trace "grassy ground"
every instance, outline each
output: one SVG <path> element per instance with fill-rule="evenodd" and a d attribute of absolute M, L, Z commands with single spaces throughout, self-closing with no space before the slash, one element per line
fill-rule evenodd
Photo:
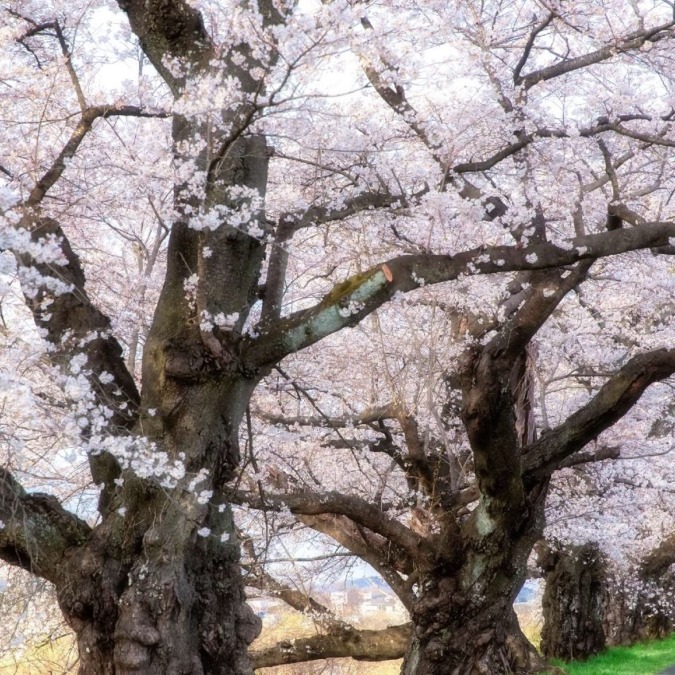
<path fill-rule="evenodd" d="M 557 663 L 571 675 L 654 675 L 669 666 L 675 664 L 675 634 L 661 641 L 638 644 L 631 647 L 616 647 L 585 662 Z"/>

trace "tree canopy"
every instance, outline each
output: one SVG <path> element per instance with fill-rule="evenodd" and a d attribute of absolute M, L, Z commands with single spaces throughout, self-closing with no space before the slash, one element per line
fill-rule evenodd
<path fill-rule="evenodd" d="M 259 621 L 245 602 L 240 557 L 243 544 L 248 583 L 269 587 L 275 583 L 261 550 L 275 524 L 275 542 L 303 527 L 329 537 L 379 572 L 409 611 L 412 624 L 391 630 L 405 650 L 404 674 L 534 672 L 542 662 L 519 630 L 511 606 L 525 577 L 528 557 L 549 522 L 578 513 L 581 483 L 598 532 L 618 531 L 617 510 L 602 506 L 634 487 L 658 496 L 621 536 L 640 530 L 652 546 L 667 534 L 669 468 L 660 460 L 672 447 L 674 269 L 672 42 L 675 20 L 672 3 L 636 0 L 488 2 L 218 0 L 10 1 L 2 9 L 0 98 L 1 375 L 0 558 L 53 584 L 63 616 L 77 636 L 82 673 L 249 673 L 248 646 L 260 631 Z M 266 664 L 327 656 L 371 657 L 383 635 L 359 633 L 333 616 L 325 623 L 328 640 L 270 652 Z M 651 487 L 619 470 L 637 456 Z M 295 607 L 309 603 L 278 587 Z"/>

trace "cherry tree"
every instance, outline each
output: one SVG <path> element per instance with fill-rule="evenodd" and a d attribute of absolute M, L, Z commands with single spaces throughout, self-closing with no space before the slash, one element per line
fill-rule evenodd
<path fill-rule="evenodd" d="M 14 452 L 0 480 L 0 556 L 54 584 L 62 614 L 76 633 L 82 673 L 251 672 L 247 649 L 260 624 L 245 602 L 232 502 L 297 514 L 374 565 L 410 609 L 414 625 L 403 670 L 408 673 L 528 671 L 542 664 L 518 629 L 511 609 L 533 544 L 541 536 L 550 477 L 561 468 L 614 455 L 597 438 L 675 371 L 670 314 L 675 226 L 670 207 L 671 85 L 668 50 L 675 23 L 669 3 L 613 2 L 569 8 L 559 2 L 493 3 L 336 2 L 133 0 L 78 2 L 10 2 L 3 9 L 3 270 L 10 290 L 20 289 L 42 344 L 48 393 L 62 391 L 92 479 L 100 488 L 97 517 L 25 484 L 21 453 Z M 352 406 L 320 402 L 311 381 L 331 376 L 336 349 L 360 351 L 369 340 L 395 344 L 412 319 L 421 327 L 442 314 L 434 333 L 449 347 L 441 360 L 426 367 L 426 407 L 414 406 L 414 371 L 397 373 L 392 359 L 377 377 L 397 383 L 400 398 Z M 336 479 L 335 489 L 306 491 L 312 458 L 280 467 L 254 460 L 252 398 L 258 389 L 261 421 L 337 430 L 352 425 L 360 434 L 339 434 L 331 452 L 378 453 L 371 493 Z M 534 422 L 534 363 L 562 351 L 563 367 L 586 367 L 586 389 L 571 397 L 544 396 L 539 433 Z M 253 491 L 235 481 L 240 469 L 240 431 L 247 439 Z M 626 317 L 621 298 L 628 287 L 645 301 Z M 290 420 L 284 396 L 292 390 L 303 406 Z M 580 356 L 578 328 L 592 324 Z M 413 303 L 407 320 L 397 320 L 407 297 Z M 413 505 L 396 498 L 410 490 L 418 497 Z"/>
<path fill-rule="evenodd" d="M 643 410 L 632 415 L 632 425 L 615 425 L 615 442 L 621 443 L 621 452 L 613 463 L 580 465 L 559 473 L 547 507 L 547 542 L 537 545 L 539 563 L 546 580 L 542 650 L 548 656 L 582 658 L 611 644 L 630 644 L 639 640 L 655 639 L 670 634 L 673 621 L 672 586 L 673 540 L 671 519 L 674 477 L 669 456 L 672 452 L 672 394 L 666 390 L 667 399 L 660 401 L 652 395 L 644 396 L 639 405 Z M 664 417 L 649 425 L 648 408 L 664 410 Z"/>

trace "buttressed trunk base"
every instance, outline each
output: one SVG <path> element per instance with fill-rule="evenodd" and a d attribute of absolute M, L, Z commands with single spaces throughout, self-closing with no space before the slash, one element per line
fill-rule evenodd
<path fill-rule="evenodd" d="M 480 606 L 465 603 L 460 593 L 452 592 L 452 583 L 441 583 L 436 592 L 429 595 L 428 600 L 421 599 L 414 609 L 416 629 L 408 649 L 402 670 L 402 675 L 494 675 L 506 673 L 520 673 L 525 674 L 547 672 L 545 663 L 521 631 L 510 598 L 486 596 Z"/>
<path fill-rule="evenodd" d="M 133 560 L 113 558 L 95 535 L 83 550 L 75 549 L 65 556 L 61 580 L 57 582 L 59 603 L 69 624 L 77 634 L 81 675 L 120 675 L 128 673 L 192 675 L 207 673 L 230 675 L 245 675 L 252 672 L 246 649 L 260 632 L 260 621 L 246 604 L 240 574 L 238 544 L 193 534 L 187 538 L 183 552 L 175 550 L 175 541 L 153 542 L 153 533 L 149 530 L 144 538 L 144 547 Z M 213 528 L 231 525 L 231 514 L 227 508 L 208 521 Z"/>

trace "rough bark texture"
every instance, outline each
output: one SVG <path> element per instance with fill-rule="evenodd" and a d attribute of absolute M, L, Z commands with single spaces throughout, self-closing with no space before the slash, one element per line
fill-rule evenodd
<path fill-rule="evenodd" d="M 671 634 L 675 628 L 675 606 L 672 601 L 675 596 L 675 571 L 672 566 L 675 561 L 675 536 L 670 536 L 644 558 L 639 569 L 637 583 L 633 581 L 627 584 L 624 580 L 615 579 L 609 590 L 610 597 L 605 618 L 605 633 L 609 644 L 632 644 L 638 641 L 663 638 Z"/>
<path fill-rule="evenodd" d="M 169 494 L 152 484 L 124 473 L 124 487 L 116 497 L 128 509 L 124 516 L 112 514 L 94 532 L 85 545 L 66 551 L 56 584 L 61 608 L 78 637 L 82 673 L 248 673 L 251 669 L 246 654 L 247 646 L 259 633 L 260 621 L 245 604 L 239 565 L 239 550 L 229 507 L 224 504 L 200 504 L 183 486 Z M 236 429 L 237 418 L 235 410 L 226 415 L 221 408 L 216 419 L 202 413 L 198 419 L 206 426 L 211 422 L 217 442 L 211 436 L 206 448 L 214 476 L 218 476 L 228 464 L 221 459 L 227 448 L 222 445 L 220 420 L 222 416 Z M 215 536 L 202 537 L 197 533 L 195 523 L 208 528 Z"/>
<path fill-rule="evenodd" d="M 608 599 L 608 574 L 605 559 L 595 544 L 586 544 L 557 552 L 546 573 L 546 584 L 543 599 L 544 623 L 541 646 L 542 654 L 548 658 L 559 658 L 567 661 L 584 659 L 603 650 L 607 644 L 603 627 Z"/>
<path fill-rule="evenodd" d="M 234 348 L 257 292 L 264 251 L 261 241 L 225 224 L 213 231 L 198 232 L 189 226 L 189 214 L 218 207 L 233 209 L 242 207 L 230 193 L 229 188 L 254 190 L 264 204 L 268 157 L 265 140 L 258 136 L 243 136 L 242 120 L 249 110 L 244 103 L 213 132 L 214 146 L 195 157 L 180 155 L 180 146 L 204 133 L 203 124 L 176 115 L 173 124 L 174 157 L 208 178 L 203 197 L 197 198 L 186 184 L 176 185 L 173 202 L 179 217 L 171 228 L 166 276 L 143 355 L 143 390 L 140 396 L 123 360 L 121 347 L 110 333 L 110 320 L 90 302 L 81 263 L 57 220 L 40 215 L 41 200 L 63 172 L 66 159 L 72 156 L 98 115 L 139 113 L 127 108 L 87 109 L 61 154 L 32 191 L 19 226 L 29 231 L 35 242 L 45 238 L 60 241 L 64 264 L 39 264 L 26 255 L 17 257 L 20 267 L 71 285 L 72 291 L 55 295 L 46 289 L 26 296 L 37 326 L 46 330 L 54 362 L 66 369 L 75 353 L 87 356 L 83 372 L 91 384 L 97 404 L 110 410 L 108 433 L 118 436 L 127 449 L 120 457 L 92 452 L 92 476 L 105 487 L 100 507 L 102 522 L 91 530 L 41 495 L 27 495 L 8 474 L 0 487 L 0 515 L 25 513 L 35 525 L 35 532 L 8 530 L 0 541 L 2 558 L 36 571 L 55 583 L 60 607 L 77 636 L 82 674 L 92 675 L 131 673 L 218 673 L 242 675 L 252 672 L 246 649 L 261 629 L 259 620 L 246 605 L 239 565 L 239 548 L 230 509 L 220 493 L 239 463 L 238 430 L 260 374 L 243 368 Z M 200 15 L 185 2 L 129 2 L 120 2 L 145 51 L 177 96 L 210 66 L 211 45 Z M 201 329 L 202 311 L 241 315 L 233 330 Z M 176 78 L 163 66 L 167 56 L 184 61 L 187 77 Z M 193 297 L 186 297 L 185 281 L 197 271 L 200 279 Z M 266 226 L 261 205 L 251 214 L 257 228 Z M 176 462 L 180 469 L 169 485 L 164 478 Z M 152 465 L 163 456 L 168 466 L 153 472 Z M 259 86 L 242 74 L 243 87 Z M 212 248 L 212 256 L 201 255 L 206 246 Z"/>
<path fill-rule="evenodd" d="M 291 479 L 277 481 L 286 494 L 265 494 L 265 505 L 255 493 L 231 493 L 231 499 L 261 508 L 288 508 L 306 524 L 333 537 L 365 560 L 373 560 L 384 577 L 396 580 L 392 587 L 411 613 L 413 632 L 404 662 L 403 675 L 458 675 L 553 672 L 519 631 L 511 606 L 524 580 L 528 556 L 543 531 L 543 507 L 551 474 L 563 462 L 590 461 L 580 451 L 600 432 L 626 413 L 650 383 L 664 378 L 675 369 L 674 350 L 655 350 L 629 360 L 582 408 L 540 438 L 530 429 L 528 390 L 525 381 L 528 346 L 532 337 L 568 291 L 584 279 L 591 264 L 581 264 L 569 275 L 541 273 L 527 276 L 529 287 L 518 296 L 519 306 L 495 337 L 484 346 L 468 350 L 458 375 L 448 378 L 448 389 L 461 389 L 461 396 L 448 401 L 459 409 L 471 444 L 476 484 L 463 483 L 441 449 L 431 441 L 425 451 L 410 419 L 385 408 L 373 413 L 378 420 L 397 418 L 405 441 L 405 451 L 394 446 L 386 435 L 377 447 L 403 468 L 410 483 L 430 499 L 430 506 L 416 511 L 421 518 L 407 526 L 361 498 L 329 492 L 321 493 L 298 489 Z M 591 614 L 593 593 L 584 580 L 580 593 Z M 287 424 L 315 424 L 311 419 L 290 418 Z M 349 420 L 354 424 L 372 423 L 372 415 L 364 415 L 364 420 Z M 320 424 L 346 424 L 338 418 Z M 556 283 L 556 293 L 543 292 Z M 464 507 L 473 501 L 476 505 L 469 511 Z"/>
<path fill-rule="evenodd" d="M 511 605 L 503 598 L 489 596 L 480 608 L 463 607 L 461 602 L 446 600 L 446 605 L 441 611 L 446 618 L 442 626 L 439 619 L 427 622 L 423 619 L 409 645 L 402 670 L 402 675 L 487 675 L 497 673 L 531 673 L 544 672 L 547 666 L 521 631 Z"/>
<path fill-rule="evenodd" d="M 398 659 L 404 656 L 411 632 L 411 624 L 391 626 L 381 630 L 357 630 L 350 627 L 343 630 L 311 637 L 295 639 L 291 642 L 282 642 L 273 647 L 251 653 L 254 667 L 261 668 L 331 658 L 340 658 L 349 657 L 361 661 L 380 661 Z"/>
<path fill-rule="evenodd" d="M 306 657 L 400 655 L 402 640 L 408 638 L 403 675 L 493 675 L 536 672 L 545 666 L 518 628 L 512 605 L 524 579 L 528 555 L 543 531 L 544 500 L 553 471 L 589 459 L 579 451 L 629 411 L 649 385 L 675 373 L 675 349 L 658 349 L 633 356 L 570 418 L 537 437 L 532 410 L 532 340 L 566 295 L 584 282 L 595 259 L 665 245 L 675 234 L 675 222 L 645 222 L 631 228 L 576 236 L 565 248 L 546 242 L 546 217 L 539 205 L 532 205 L 532 241 L 438 255 L 427 252 L 397 256 L 340 282 L 318 303 L 281 318 L 286 254 L 279 249 L 269 260 L 268 292 L 258 333 L 241 335 L 259 293 L 267 235 L 281 245 L 299 228 L 406 200 L 404 195 L 362 193 L 336 209 L 314 207 L 271 228 L 264 211 L 269 153 L 266 139 L 250 127 L 265 108 L 264 78 L 278 57 L 273 30 L 267 37 L 270 57 L 242 41 L 216 50 L 194 3 L 183 0 L 117 0 L 146 55 L 177 99 L 204 82 L 238 82 L 237 103 L 209 116 L 173 115 L 172 132 L 176 177 L 166 275 L 143 354 L 142 389 L 140 396 L 106 318 L 87 296 L 83 268 L 60 223 L 49 215 L 43 201 L 99 117 L 145 114 L 132 106 L 82 106 L 69 140 L 20 206 L 22 217 L 15 225 L 29 232 L 34 244 L 44 238 L 60 241 L 63 261 L 43 265 L 26 254 L 17 255 L 23 283 L 36 271 L 50 282 L 65 281 L 70 289 L 60 294 L 24 285 L 27 304 L 52 345 L 51 359 L 66 370 L 75 354 L 87 357 L 81 369 L 109 425 L 99 432 L 120 443 L 117 455 L 91 451 L 91 473 L 103 489 L 100 523 L 92 528 L 67 512 L 52 497 L 27 493 L 5 469 L 0 475 L 0 557 L 53 581 L 64 616 L 77 635 L 82 675 L 249 674 L 252 670 L 247 651 L 261 624 L 245 604 L 238 545 L 230 504 L 240 499 L 254 506 L 261 495 L 242 494 L 227 485 L 239 465 L 238 430 L 257 383 L 279 360 L 361 320 L 399 293 L 473 274 L 517 273 L 496 316 L 452 316 L 453 337 L 468 346 L 454 371 L 446 374 L 445 426 L 462 424 L 471 449 L 460 463 L 442 439 L 423 439 L 413 415 L 400 407 L 357 422 L 383 437 L 369 449 L 387 454 L 421 498 L 408 525 L 379 502 L 337 492 L 266 494 L 264 508 L 289 509 L 316 530 L 327 533 L 378 569 L 410 611 L 414 625 L 380 633 L 352 630 L 344 625 L 300 645 Z M 449 167 L 430 141 L 402 87 L 389 88 L 379 71 L 368 64 L 365 72 L 376 91 L 427 148 L 460 197 L 478 200 L 496 216 L 509 207 L 460 176 L 482 172 L 526 149 L 535 136 L 522 136 L 486 161 Z M 583 615 L 560 628 L 568 646 L 587 652 L 599 644 L 596 578 L 586 565 L 560 568 L 558 585 L 578 599 Z M 669 24 L 524 76 L 522 58 L 513 79 L 527 87 L 670 35 Z M 258 1 L 254 32 L 284 21 L 281 5 L 292 11 L 293 3 Z M 299 662 L 299 651 L 281 646 L 256 658 L 263 664 Z M 646 612 L 633 619 L 632 630 L 658 632 L 672 625 L 671 617 L 649 623 Z M 663 555 L 645 567 L 645 580 L 663 574 Z M 385 419 L 399 423 L 401 448 L 385 425 Z M 600 124 L 582 132 L 586 137 L 618 128 Z M 209 317 L 237 315 L 232 324 L 209 324 Z M 251 214 L 249 223 L 227 218 L 232 212 Z M 209 216 L 213 229 L 192 219 Z M 593 638 L 579 646 L 579 630 Z"/>
<path fill-rule="evenodd" d="M 474 525 L 483 532 L 473 532 L 477 539 L 465 539 L 465 554 L 460 558 L 458 566 L 451 575 L 448 569 L 431 569 L 420 578 L 418 598 L 413 605 L 411 615 L 415 626 L 402 671 L 404 675 L 484 675 L 499 673 L 534 673 L 545 669 L 545 663 L 520 630 L 513 608 L 513 603 L 525 579 L 527 557 L 535 541 L 540 537 L 543 526 L 543 493 L 526 495 L 529 515 L 522 520 L 516 532 L 507 525 L 510 514 L 504 513 L 501 520 L 489 524 L 484 514 Z"/>

